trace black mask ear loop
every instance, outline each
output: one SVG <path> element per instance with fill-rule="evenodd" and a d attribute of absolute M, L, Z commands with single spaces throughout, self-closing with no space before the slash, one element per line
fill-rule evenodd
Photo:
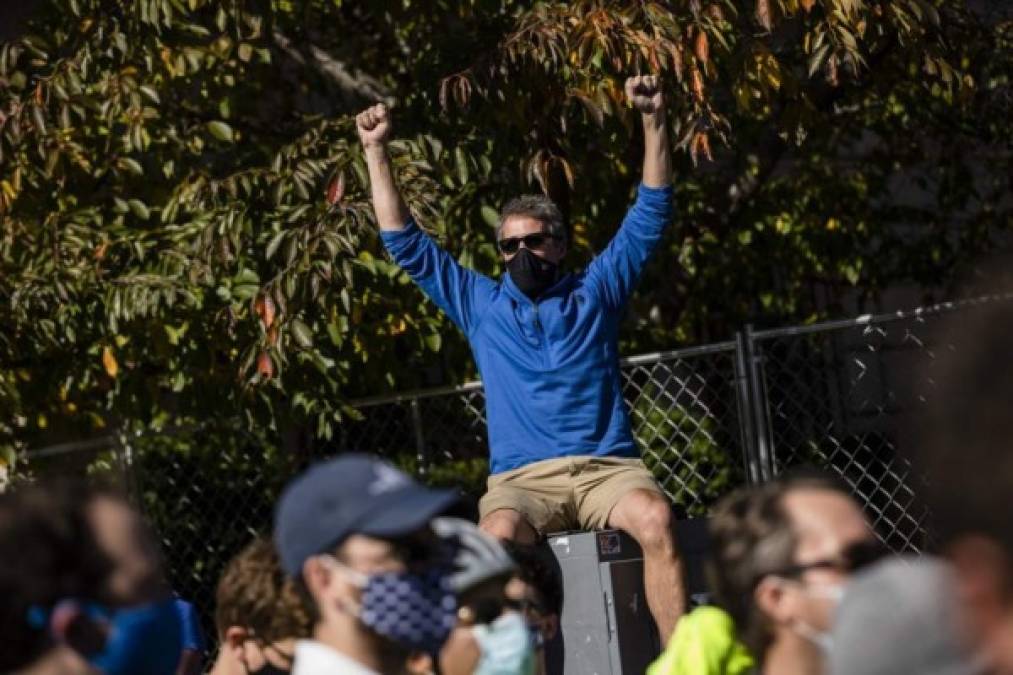
<path fill-rule="evenodd" d="M 257 638 L 250 638 L 260 644 L 263 652 L 272 651 L 287 662 L 287 667 L 283 668 L 275 665 L 265 658 L 265 664 L 260 668 L 254 671 L 249 670 L 244 660 L 243 668 L 246 675 L 286 675 L 290 673 L 294 662 L 294 654 L 287 654 L 283 652 L 273 644 L 264 644 Z"/>

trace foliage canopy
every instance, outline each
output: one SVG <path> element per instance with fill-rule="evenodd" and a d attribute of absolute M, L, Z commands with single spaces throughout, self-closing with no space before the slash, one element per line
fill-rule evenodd
<path fill-rule="evenodd" d="M 1010 224 L 1011 17 L 954 0 L 723 0 L 524 2 L 512 0 L 380 0 L 358 3 L 339 0 L 47 0 L 19 35 L 0 46 L 0 445 L 10 462 L 16 449 L 117 427 L 241 418 L 272 442 L 291 434 L 324 439 L 335 433 L 354 396 L 472 375 L 465 342 L 383 254 L 371 222 L 365 168 L 350 116 L 371 101 L 386 100 L 395 106 L 397 171 L 408 200 L 422 222 L 468 265 L 498 274 L 492 231 L 499 203 L 519 192 L 543 189 L 561 204 L 573 228 L 573 263 L 579 265 L 607 243 L 629 200 L 638 172 L 638 131 L 621 98 L 625 75 L 650 70 L 664 75 L 676 147 L 679 216 L 636 298 L 623 342 L 627 351 L 713 339 L 741 321 L 805 320 L 833 310 L 848 294 L 870 297 L 898 283 L 943 288 L 962 262 L 987 249 Z"/>

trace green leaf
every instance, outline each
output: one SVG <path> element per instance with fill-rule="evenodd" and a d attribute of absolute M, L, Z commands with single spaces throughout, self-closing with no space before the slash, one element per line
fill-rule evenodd
<path fill-rule="evenodd" d="M 274 256 L 286 236 L 289 232 L 282 230 L 273 236 L 265 249 L 265 257 L 268 261 Z"/>
<path fill-rule="evenodd" d="M 144 85 L 138 88 L 149 100 L 156 104 L 160 104 L 160 100 L 158 95 L 155 89 L 146 85 Z"/>
<path fill-rule="evenodd" d="M 260 288 L 258 284 L 243 284 L 232 287 L 231 294 L 234 299 L 242 301 L 251 299 L 253 297 L 259 292 Z"/>
<path fill-rule="evenodd" d="M 150 211 L 147 205 L 139 199 L 131 199 L 127 202 L 132 213 L 138 218 L 142 220 L 147 220 L 150 216 Z"/>
<path fill-rule="evenodd" d="M 231 143 L 234 139 L 234 135 L 232 127 L 226 123 L 221 121 L 213 121 L 206 124 L 210 133 L 218 140 Z"/>
<path fill-rule="evenodd" d="M 237 273 L 233 279 L 235 284 L 260 284 L 260 279 L 256 272 L 248 268 L 244 268 Z"/>
<path fill-rule="evenodd" d="M 139 162 L 129 157 L 121 157 L 119 161 L 122 167 L 134 175 L 140 176 L 144 174 L 143 168 Z"/>
<path fill-rule="evenodd" d="M 313 338 L 312 331 L 301 321 L 295 318 L 290 325 L 291 331 L 294 338 L 298 345 L 304 348 L 310 348 L 313 344 Z"/>
<path fill-rule="evenodd" d="M 497 227 L 499 223 L 499 212 L 489 205 L 483 204 L 480 208 L 480 212 L 483 219 L 490 227 Z"/>
<path fill-rule="evenodd" d="M 425 343 L 429 350 L 433 352 L 439 352 L 442 344 L 441 334 L 436 333 L 428 334 L 424 339 Z"/>

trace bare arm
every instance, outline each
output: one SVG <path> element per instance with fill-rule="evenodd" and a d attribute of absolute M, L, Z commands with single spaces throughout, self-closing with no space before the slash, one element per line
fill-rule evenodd
<path fill-rule="evenodd" d="M 370 181 L 372 199 L 377 222 L 381 230 L 395 231 L 402 230 L 409 219 L 410 213 L 397 188 L 394 178 L 389 155 L 386 146 L 391 127 L 389 113 L 385 104 L 377 104 L 357 115 L 356 126 L 363 145 Z"/>
<path fill-rule="evenodd" d="M 625 87 L 627 96 L 631 103 L 641 114 L 644 131 L 644 139 L 645 145 L 642 181 L 647 187 L 658 188 L 668 186 L 671 181 L 671 161 L 665 117 L 665 108 L 659 78 L 655 76 L 637 76 L 626 79 Z"/>

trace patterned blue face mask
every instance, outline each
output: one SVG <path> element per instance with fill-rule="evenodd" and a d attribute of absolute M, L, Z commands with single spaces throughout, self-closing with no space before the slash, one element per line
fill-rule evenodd
<path fill-rule="evenodd" d="M 435 655 L 440 650 L 456 623 L 457 602 L 449 583 L 451 571 L 446 565 L 434 566 L 422 572 L 391 572 L 367 574 L 351 569 L 331 556 L 323 555 L 321 559 L 332 569 L 344 575 L 362 590 L 360 605 L 351 611 L 363 624 L 379 635 L 401 646 Z"/>

